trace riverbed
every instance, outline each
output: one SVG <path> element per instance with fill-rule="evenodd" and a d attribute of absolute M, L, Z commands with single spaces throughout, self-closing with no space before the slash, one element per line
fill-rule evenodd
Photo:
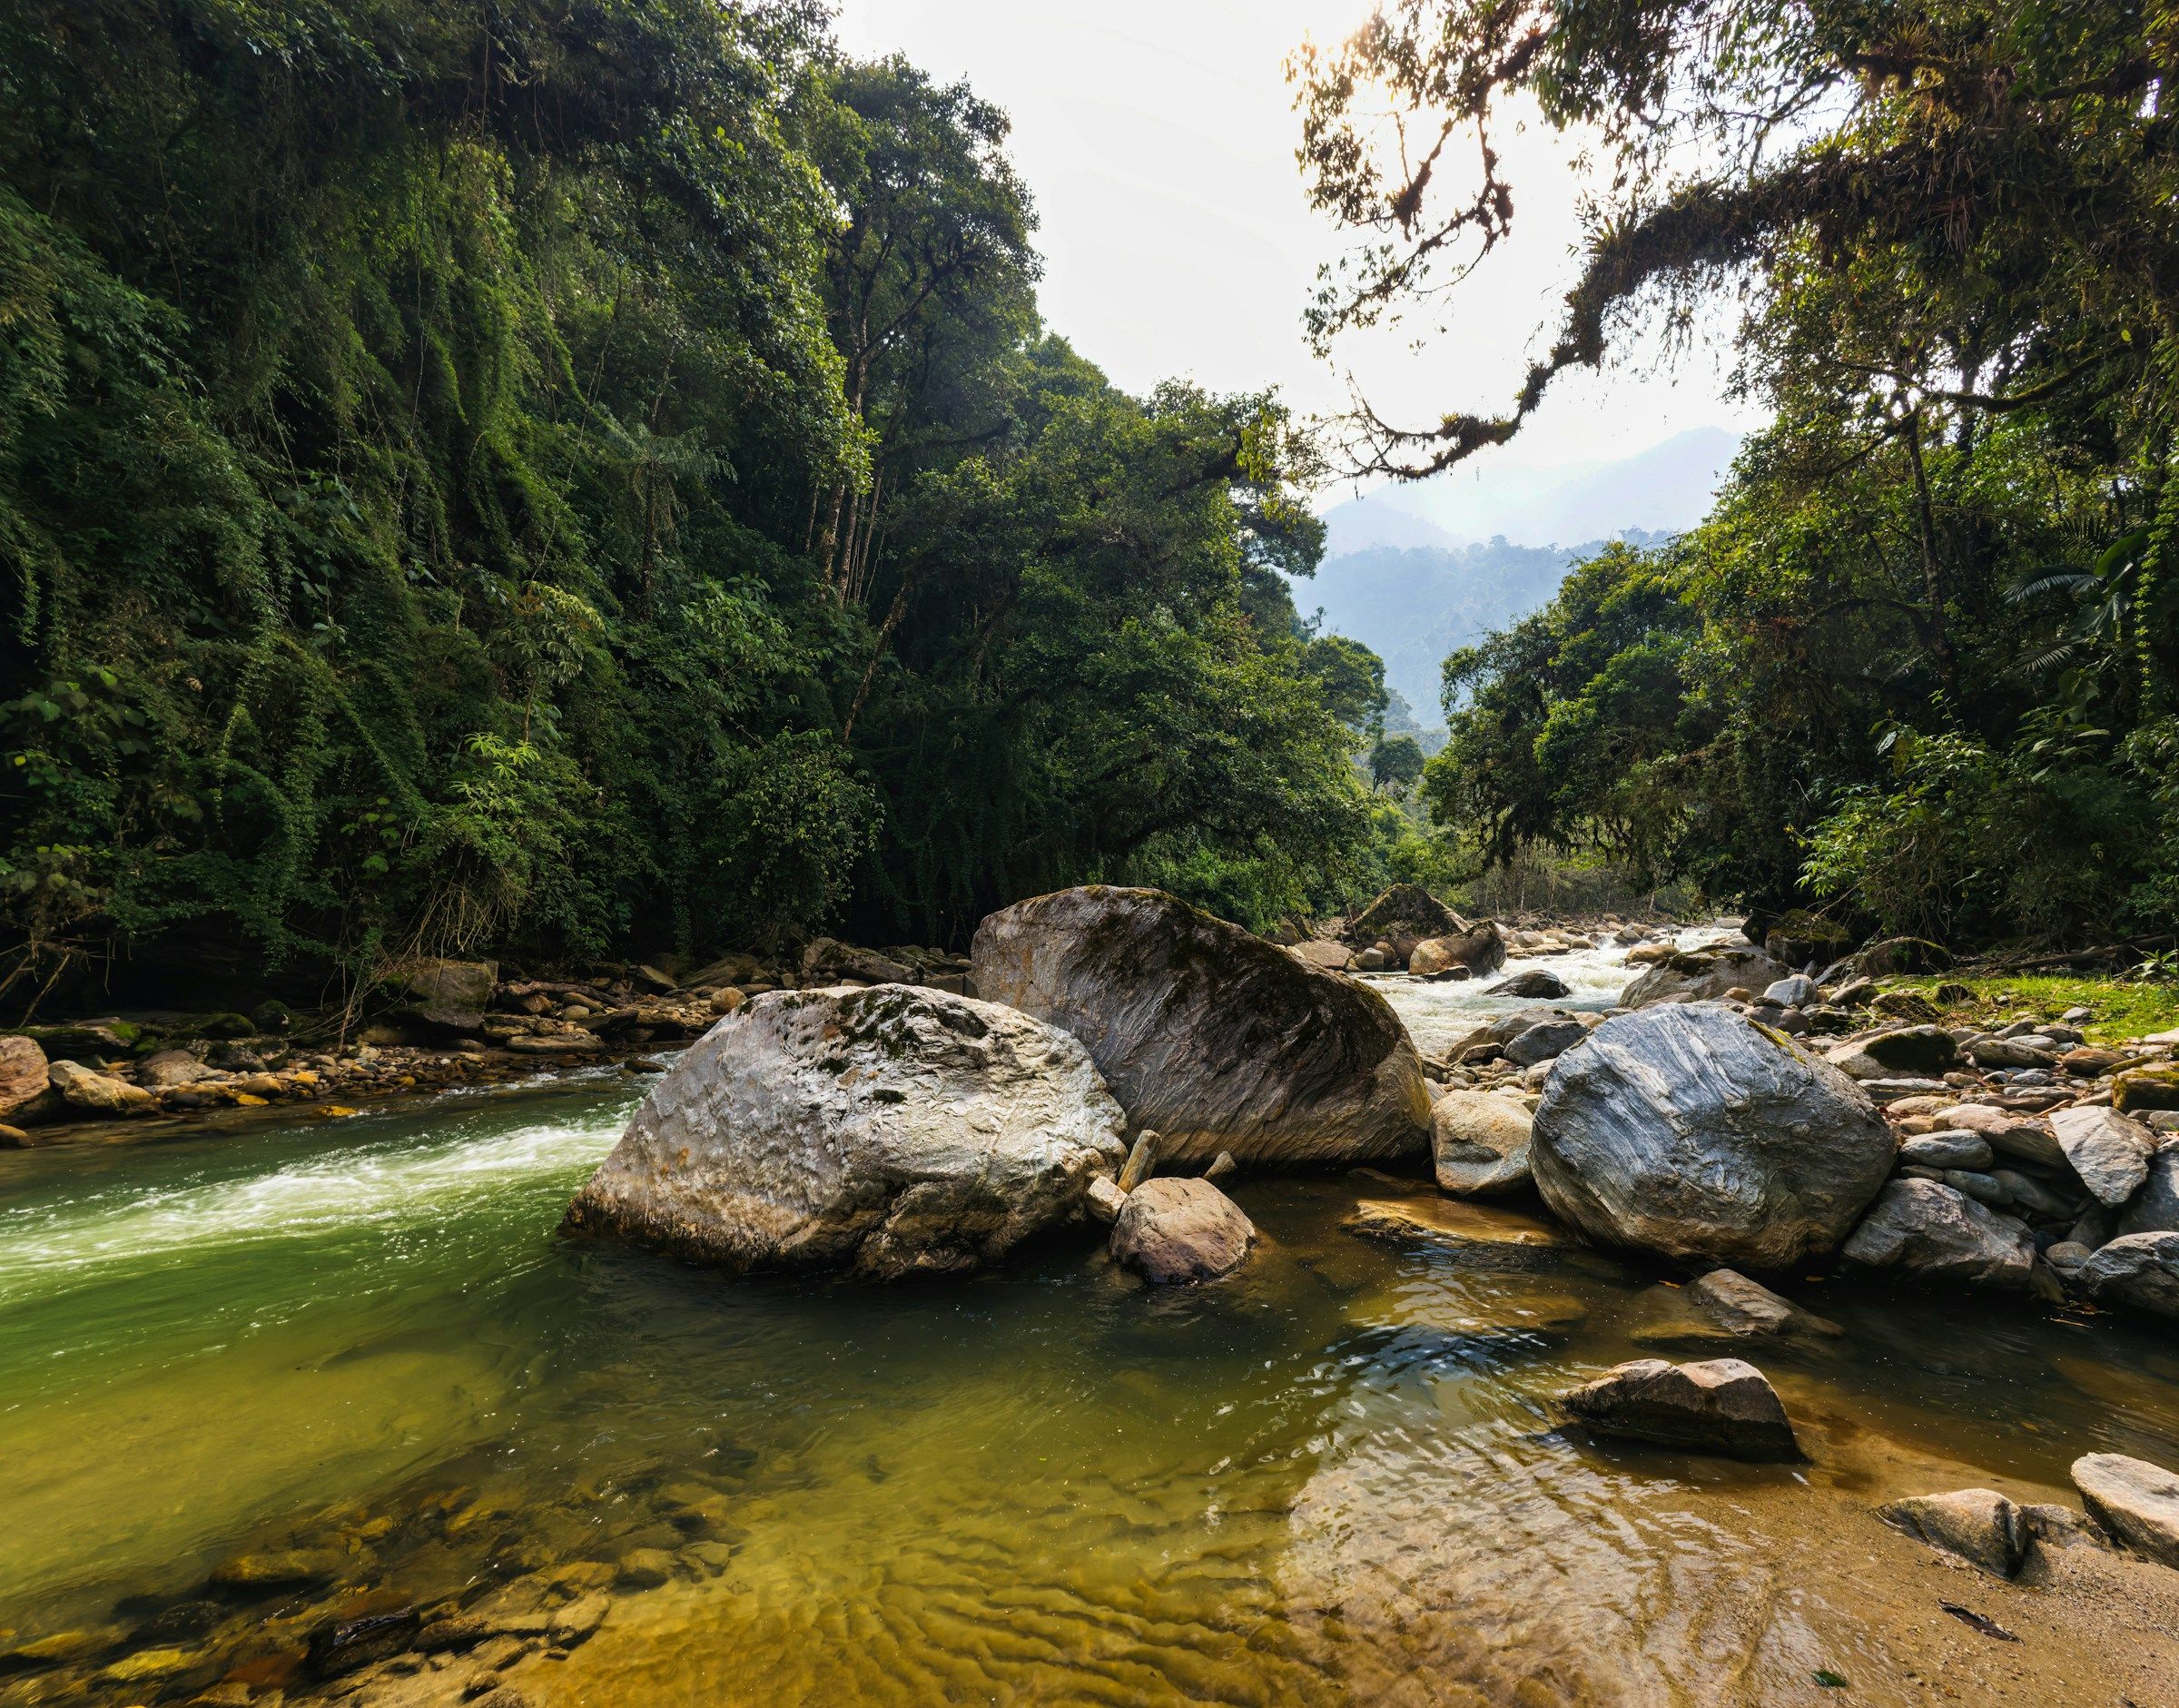
<path fill-rule="evenodd" d="M 567 1197 L 609 1149 L 644 1086 L 605 1071 L 547 1088 L 455 1094 L 345 1122 L 0 1155 L 0 1652 L 45 1643 L 0 1682 L 0 1703 L 191 1701 L 223 1679 L 224 1701 L 311 1698 L 303 1641 L 333 1619 L 404 1607 L 482 1606 L 541 1583 L 610 1598 L 596 1634 L 515 1660 L 505 1681 L 532 1703 L 1046 1703 L 2179 1702 L 2178 1574 L 2067 1556 L 2048 1587 L 2012 1585 L 1959 1569 L 1878 1523 L 1870 1509 L 1889 1496 L 1979 1484 L 2026 1499 L 2067 1499 L 2070 1459 L 2098 1449 L 2179 1463 L 2179 1354 L 2157 1333 L 2084 1311 L 1787 1283 L 1847 1332 L 1834 1342 L 1757 1355 L 1796 1418 L 1810 1463 L 1765 1467 L 1586 1441 L 1554 1427 L 1552 1392 L 1654 1344 L 1671 1297 L 1659 1271 L 1588 1252 L 1532 1248 L 1504 1264 L 1358 1238 L 1342 1225 L 1360 1200 L 1435 1206 L 1428 1182 L 1367 1173 L 1234 1184 L 1265 1239 L 1241 1275 L 1211 1287 L 1156 1292 L 1110 1267 L 1090 1238 L 1043 1248 L 1000 1275 L 882 1289 L 728 1278 L 554 1232 Z M 1501 998 L 1385 979 L 1425 1045 Z M 367 1691 L 367 1701 L 458 1702 L 475 1665 L 449 1656 Z M 1582 1002 L 1624 981 L 1614 953 L 1551 959 Z M 310 1582 L 240 1585 L 234 1562 L 301 1554 L 320 1563 Z"/>

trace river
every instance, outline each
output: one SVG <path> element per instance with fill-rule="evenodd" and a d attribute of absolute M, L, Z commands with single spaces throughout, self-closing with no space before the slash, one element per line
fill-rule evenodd
<path fill-rule="evenodd" d="M 2179 1460 L 2179 1358 L 2163 1336 L 2075 1311 L 1800 1284 L 1798 1296 L 1848 1330 L 1819 1349 L 1760 1354 L 1800 1428 L 1811 1464 L 1765 1467 L 1583 1442 L 1553 1427 L 1549 1394 L 1646 1346 L 1661 1306 L 1656 1273 L 1591 1254 L 1535 1269 L 1477 1269 L 1429 1246 L 1372 1243 L 1340 1227 L 1358 1196 L 1435 1201 L 1427 1187 L 1365 1177 L 1241 1180 L 1233 1190 L 1266 1238 L 1241 1276 L 1208 1288 L 1156 1293 L 1111 1269 L 1086 1239 L 979 1279 L 876 1289 L 721 1276 L 554 1234 L 565 1200 L 610 1148 L 643 1083 L 605 1071 L 547 1088 L 454 1094 L 364 1117 L 142 1143 L 0 1152 L 0 1648 L 60 1634 L 88 1660 L 0 1677 L 0 1703 L 187 1701 L 225 1672 L 231 1701 L 307 1692 L 294 1656 L 306 1632 L 335 1614 L 474 1597 L 499 1579 L 587 1561 L 594 1582 L 644 1549 L 668 1564 L 665 1584 L 618 1587 L 604 1627 L 571 1653 L 511 1674 L 532 1703 L 1792 1703 L 2179 1700 L 2143 1613 L 1960 1574 L 1872 1517 L 1887 1496 L 1983 1484 L 2026 1499 L 2067 1499 L 2066 1464 L 2092 1449 Z M 336 1551 L 332 1583 L 252 1594 L 203 1588 L 231 1555 L 293 1547 Z M 1500 1003 L 1454 986 L 1380 982 L 1426 1044 Z M 1623 977 L 1613 952 L 1542 962 L 1601 1006 Z M 155 1643 L 171 1659 L 138 1681 L 91 1670 Z M 1993 1640 L 1940 1608 L 1966 1602 L 2023 1639 Z"/>

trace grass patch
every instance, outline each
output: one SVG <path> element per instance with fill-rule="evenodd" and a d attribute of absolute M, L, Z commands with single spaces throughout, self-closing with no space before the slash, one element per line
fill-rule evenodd
<path fill-rule="evenodd" d="M 2179 984 L 2110 978 L 2048 975 L 1942 976 L 1884 980 L 1887 988 L 1912 990 L 1928 997 L 1940 983 L 1965 985 L 1975 994 L 1967 1002 L 1943 1004 L 1948 1023 L 2000 1024 L 2017 1013 L 2030 1013 L 2049 1021 L 2075 1007 L 2090 1009 L 2095 1018 L 2082 1029 L 2092 1042 L 2116 1042 L 2179 1027 Z"/>

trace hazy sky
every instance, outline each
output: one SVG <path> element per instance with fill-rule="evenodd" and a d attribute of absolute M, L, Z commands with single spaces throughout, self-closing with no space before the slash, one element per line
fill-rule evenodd
<path fill-rule="evenodd" d="M 852 53 L 902 52 L 937 76 L 965 79 L 1013 118 L 1012 156 L 1037 200 L 1047 272 L 1040 296 L 1048 322 L 1129 390 L 1179 373 L 1222 390 L 1277 384 L 1305 410 L 1332 410 L 1346 396 L 1341 371 L 1309 356 L 1299 326 L 1317 264 L 1338 250 L 1340 234 L 1307 211 L 1293 154 L 1299 133 L 1283 64 L 1305 34 L 1338 37 L 1366 10 L 1351 0 L 842 0 L 838 35 Z M 1504 140 L 1516 200 L 1516 241 L 1463 284 L 1453 300 L 1451 328 L 1412 348 L 1418 326 L 1339 352 L 1384 414 L 1422 425 L 1449 408 L 1503 408 L 1573 272 L 1575 183 L 1566 149 L 1540 133 Z M 1504 460 L 1533 466 L 1627 456 L 1692 426 L 1752 424 L 1721 397 L 1723 354 L 1713 347 L 1656 373 L 1654 362 L 1563 380 Z"/>

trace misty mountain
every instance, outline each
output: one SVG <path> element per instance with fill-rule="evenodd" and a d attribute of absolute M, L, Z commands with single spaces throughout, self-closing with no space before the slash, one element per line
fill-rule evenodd
<path fill-rule="evenodd" d="M 1609 538 L 1631 528 L 1666 533 L 1682 531 L 1702 518 L 1740 445 L 1740 436 L 1717 427 L 1688 430 L 1629 458 L 1538 469 L 1494 463 L 1486 452 L 1446 474 L 1421 482 L 1387 485 L 1327 510 L 1327 557 L 1389 546 L 1405 548 L 1456 545 L 1501 538 L 1518 546 L 1543 547 Z"/>
<path fill-rule="evenodd" d="M 1686 431 L 1631 458 L 1543 469 L 1477 466 L 1423 482 L 1387 487 L 1335 506 L 1326 513 L 1328 550 L 1314 579 L 1295 586 L 1296 603 L 1306 613 L 1321 607 L 1325 630 L 1346 635 L 1374 648 L 1385 661 L 1387 684 L 1406 696 L 1424 726 L 1438 724 L 1442 661 L 1446 654 L 1547 604 L 1571 564 L 1616 537 L 1647 544 L 1701 521 L 1739 446 L 1740 437 L 1719 428 Z"/>
<path fill-rule="evenodd" d="M 1423 726 L 1441 725 L 1441 666 L 1445 655 L 1540 607 L 1551 599 L 1573 561 L 1599 548 L 1601 540 L 1573 548 L 1521 546 L 1501 539 L 1481 544 L 1410 548 L 1381 547 L 1326 558 L 1313 579 L 1295 584 L 1295 601 L 1305 613 L 1321 609 L 1323 630 L 1350 637 L 1373 648 L 1385 661 L 1386 684 L 1405 696 Z M 1643 544 L 1659 538 L 1632 528 L 1621 535 Z"/>

